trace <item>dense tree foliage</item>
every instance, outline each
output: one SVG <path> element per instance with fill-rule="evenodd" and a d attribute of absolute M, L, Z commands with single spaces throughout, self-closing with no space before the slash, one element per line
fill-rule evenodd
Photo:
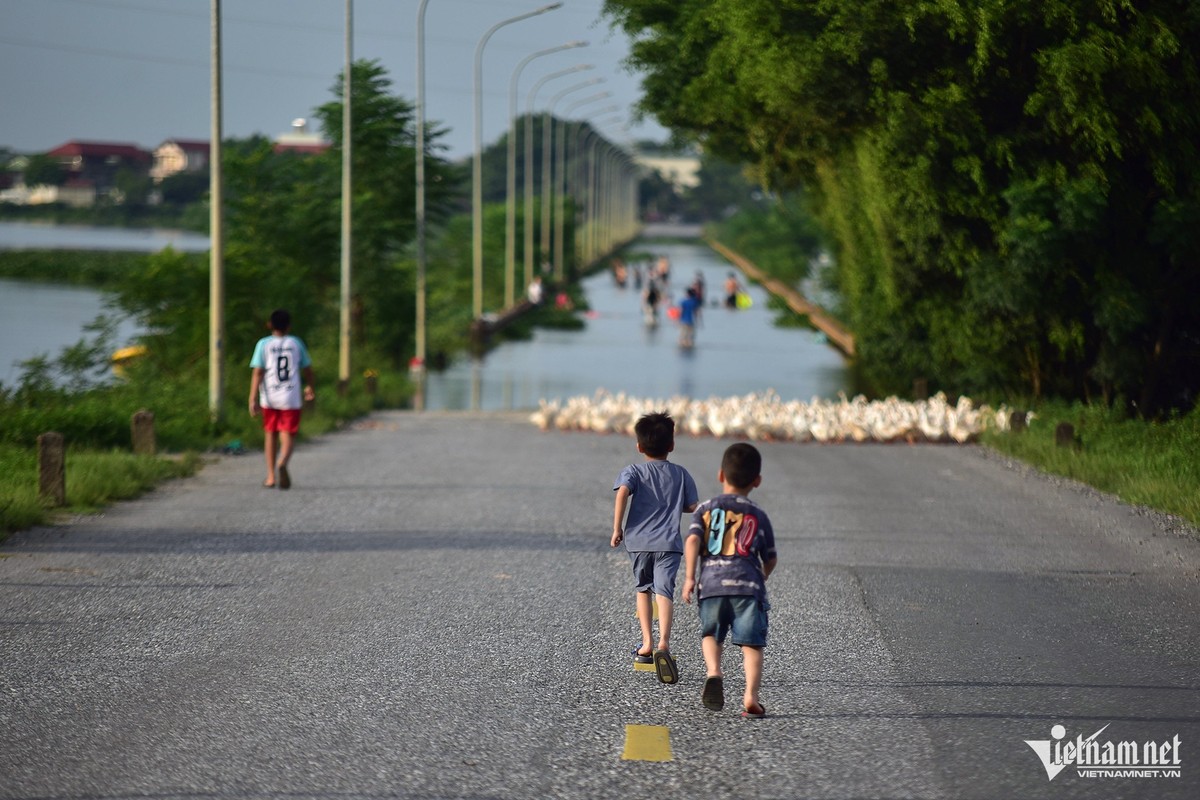
<path fill-rule="evenodd" d="M 42 154 L 36 154 L 29 157 L 28 163 L 23 171 L 25 184 L 29 186 L 47 185 L 58 186 L 63 184 L 68 176 L 58 159 Z"/>
<path fill-rule="evenodd" d="M 288 307 L 307 339 L 337 340 L 341 253 L 342 85 L 339 75 L 334 100 L 316 110 L 331 148 L 317 155 L 280 151 L 263 136 L 227 142 L 224 157 L 226 188 L 226 352 L 242 354 L 262 332 L 272 308 Z M 353 164 L 352 288 L 355 352 L 367 345 L 402 364 L 411 353 L 414 280 L 405 255 L 414 233 L 415 126 L 412 105 L 390 93 L 390 82 L 377 62 L 359 61 L 352 66 Z M 163 332 L 150 347 L 156 358 L 173 365 L 202 364 L 207 351 L 207 304 L 208 268 L 205 260 L 167 252 L 153 259 L 149 267 L 131 276 L 121 289 L 121 304 L 138 314 L 151 330 Z M 444 132 L 431 127 L 427 137 L 427 206 L 431 225 L 447 216 L 450 193 L 457 189 L 457 170 L 433 155 Z"/>
<path fill-rule="evenodd" d="M 1200 6 L 1185 0 L 1121 1 L 1017 0 L 607 0 L 606 11 L 635 39 L 630 63 L 646 72 L 644 108 L 668 126 L 691 135 L 712 152 L 750 162 L 763 185 L 776 189 L 806 186 L 835 253 L 844 316 L 857 333 L 864 372 L 881 390 L 903 389 L 917 375 L 948 391 L 996 390 L 1072 396 L 1125 397 L 1147 412 L 1191 404 L 1200 385 L 1200 197 L 1200 109 L 1200 61 L 1191 42 L 1200 41 Z"/>

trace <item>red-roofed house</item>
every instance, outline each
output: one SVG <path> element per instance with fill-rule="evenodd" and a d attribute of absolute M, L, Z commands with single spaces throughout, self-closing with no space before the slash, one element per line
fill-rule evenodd
<path fill-rule="evenodd" d="M 211 143 L 207 140 L 169 139 L 160 144 L 153 152 L 154 163 L 150 170 L 149 175 L 156 183 L 161 182 L 163 178 L 183 172 L 200 172 L 208 167 Z"/>
<path fill-rule="evenodd" d="M 76 141 L 72 140 L 50 151 L 45 154 L 58 160 L 73 180 L 91 182 L 99 194 L 107 193 L 113 186 L 116 174 L 123 168 L 146 174 L 151 158 L 151 154 L 133 144 Z"/>

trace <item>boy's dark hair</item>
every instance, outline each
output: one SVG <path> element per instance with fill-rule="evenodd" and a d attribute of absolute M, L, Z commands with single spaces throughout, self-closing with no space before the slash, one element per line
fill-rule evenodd
<path fill-rule="evenodd" d="M 673 448 L 675 423 L 671 417 L 665 412 L 655 412 L 642 416 L 635 424 L 635 432 L 637 441 L 645 455 L 655 458 L 665 458 Z"/>
<path fill-rule="evenodd" d="M 290 328 L 291 322 L 291 317 L 289 312 L 284 309 L 275 309 L 270 316 L 270 324 L 272 329 L 281 332 L 286 331 Z"/>
<path fill-rule="evenodd" d="M 741 489 L 749 487 L 760 474 L 762 461 L 760 452 L 753 446 L 747 443 L 741 442 L 729 446 L 724 453 L 721 466 L 726 482 L 735 487 Z"/>

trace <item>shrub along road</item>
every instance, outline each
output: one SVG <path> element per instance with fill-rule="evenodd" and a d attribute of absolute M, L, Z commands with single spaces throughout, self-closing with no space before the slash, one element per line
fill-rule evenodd
<path fill-rule="evenodd" d="M 539 432 L 520 416 L 394 412 L 301 446 L 293 462 L 291 492 L 262 490 L 260 456 L 224 457 L 198 474 L 98 516 L 14 535 L 0 549 L 0 797 L 417 797 L 434 798 L 735 797 L 1195 797 L 1200 786 L 1200 543 L 1111 498 L 1009 464 L 977 447 L 764 445 L 764 486 L 754 494 L 776 524 L 781 564 L 769 582 L 773 607 L 763 695 L 770 717 L 755 722 L 739 719 L 740 656 L 726 652 L 728 704 L 720 714 L 703 709 L 696 609 L 679 604 L 675 648 L 682 680 L 668 687 L 630 666 L 636 626 L 626 557 L 608 548 L 614 477 L 637 454 L 631 438 Z M 1084 778 L 1071 766 L 1051 779 L 1027 740 L 1050 742 L 1058 724 L 1069 744 L 1108 725 L 1096 741 L 1151 743 L 1180 758 L 1179 778 Z M 692 471 L 703 495 L 712 494 L 723 441 L 681 438 L 672 459 Z M 626 751 L 627 725 L 655 726 L 659 746 Z"/>

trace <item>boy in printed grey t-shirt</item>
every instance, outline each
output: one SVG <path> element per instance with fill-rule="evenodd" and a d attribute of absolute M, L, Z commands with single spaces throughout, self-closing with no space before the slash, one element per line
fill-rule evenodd
<path fill-rule="evenodd" d="M 761 483 L 761 454 L 751 444 L 737 443 L 726 449 L 718 475 L 724 493 L 700 504 L 694 511 L 684 548 L 686 568 L 683 597 L 688 604 L 697 593 L 701 624 L 702 647 L 708 672 L 702 692 L 702 705 L 714 711 L 724 707 L 724 691 L 721 659 L 724 640 L 732 630 L 732 642 L 742 648 L 746 684 L 743 699 L 743 717 L 758 718 L 766 714 L 759 696 L 768 625 L 768 607 L 765 583 L 777 563 L 773 529 L 766 513 L 747 496 Z"/>

